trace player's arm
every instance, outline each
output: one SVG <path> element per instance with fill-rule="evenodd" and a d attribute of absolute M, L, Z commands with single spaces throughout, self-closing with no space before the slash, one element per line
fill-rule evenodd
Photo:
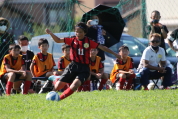
<path fill-rule="evenodd" d="M 50 34 L 54 41 L 58 43 L 64 43 L 64 38 L 60 38 L 53 34 L 49 29 L 45 29 L 45 32 L 48 34 Z"/>
<path fill-rule="evenodd" d="M 128 74 L 129 72 L 122 70 L 118 70 L 119 73 L 124 73 Z"/>
<path fill-rule="evenodd" d="M 177 51 L 176 50 L 173 46 L 173 42 L 168 39 L 168 44 L 173 51 Z"/>
<path fill-rule="evenodd" d="M 98 49 L 99 48 L 104 51 L 112 54 L 119 59 L 121 58 L 121 56 L 111 50 L 105 46 L 101 45 L 98 45 Z"/>
<path fill-rule="evenodd" d="M 36 77 L 34 73 L 34 65 L 36 65 L 32 62 L 30 66 L 30 72 L 31 70 L 32 77 Z"/>
<path fill-rule="evenodd" d="M 21 73 L 18 71 L 20 70 L 15 70 L 11 69 L 9 64 L 5 64 L 5 68 L 7 72 Z"/>

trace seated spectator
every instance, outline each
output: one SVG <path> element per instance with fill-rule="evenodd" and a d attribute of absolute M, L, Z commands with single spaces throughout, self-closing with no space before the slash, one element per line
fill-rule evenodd
<path fill-rule="evenodd" d="M 30 68 L 32 75 L 32 77 L 48 77 L 52 75 L 53 75 L 53 66 L 55 66 L 55 64 L 52 54 L 48 53 L 47 51 L 49 47 L 49 43 L 48 43 L 47 39 L 41 38 L 38 43 L 38 46 L 41 51 L 40 53 L 36 53 L 38 54 L 34 56 L 33 59 L 32 64 L 31 62 Z"/>
<path fill-rule="evenodd" d="M 25 68 L 26 71 L 31 73 L 30 70 L 30 65 L 34 56 L 34 53 L 32 51 L 28 50 L 28 47 L 29 41 L 27 37 L 23 35 L 21 35 L 20 37 L 19 35 L 18 41 L 20 48 L 21 46 L 21 50 L 20 55 L 21 53 L 22 57 L 25 62 L 25 67 L 26 69 Z M 14 92 L 16 91 L 20 91 L 20 86 L 22 82 L 18 81 L 20 82 L 14 82 L 14 87 L 15 91 L 12 92 L 16 93 L 18 92 Z M 32 93 L 34 93 L 33 89 L 33 85 L 34 83 L 32 82 L 29 92 Z"/>
<path fill-rule="evenodd" d="M 170 87 L 171 85 L 171 72 L 172 74 L 171 68 L 167 67 L 166 66 L 166 59 L 165 52 L 163 48 L 159 47 L 161 40 L 161 36 L 159 34 L 155 33 L 153 33 L 150 37 L 150 46 L 147 47 L 144 51 L 142 55 L 142 57 L 138 68 L 141 76 L 141 84 L 143 85 L 144 89 L 144 90 L 148 90 L 147 86 L 148 86 L 150 77 L 151 78 L 153 78 L 157 79 L 163 76 L 163 82 L 162 84 L 164 89 L 167 89 L 169 85 Z"/>
<path fill-rule="evenodd" d="M 63 73 L 65 68 L 71 63 L 70 54 L 70 46 L 66 44 L 63 44 L 62 47 L 62 51 L 64 55 L 59 59 L 58 64 L 58 70 L 57 74 L 59 75 L 63 75 L 61 74 Z M 70 86 L 70 83 L 67 83 L 65 87 L 62 89 L 65 90 Z M 55 81 L 57 81 L 56 79 Z M 55 85 L 55 82 L 54 83 Z"/>
<path fill-rule="evenodd" d="M 121 55 L 121 59 L 116 59 L 116 63 L 113 68 L 110 75 L 110 79 L 112 83 L 114 83 L 118 80 L 119 85 L 120 86 L 115 89 L 122 90 L 130 90 L 132 87 L 133 82 L 133 78 L 135 78 L 134 67 L 133 59 L 127 55 L 129 55 L 129 49 L 128 47 L 123 45 L 119 49 L 119 54 Z M 126 87 L 125 85 L 126 82 Z"/>
<path fill-rule="evenodd" d="M 20 54 L 20 47 L 19 45 L 11 44 L 9 47 L 9 54 L 5 55 L 3 61 L 2 65 L 1 66 L 0 75 L 7 80 L 6 89 L 6 94 L 9 95 L 10 95 L 13 84 L 13 82 L 14 82 L 18 81 L 22 79 L 25 80 L 23 94 L 27 94 L 30 87 L 31 83 L 32 76 L 31 76 L 30 72 L 26 72 L 25 68 L 25 64 L 23 59 L 21 55 Z"/>
<path fill-rule="evenodd" d="M 83 88 L 84 91 L 90 91 L 90 81 L 93 80 L 97 80 L 101 79 L 100 86 L 99 84 L 98 90 L 102 90 L 108 79 L 108 74 L 106 73 L 104 73 L 104 65 L 101 60 L 101 57 L 97 56 L 98 53 L 98 49 L 94 48 L 96 49 L 91 49 L 90 52 L 90 74 L 91 74 L 88 81 L 87 79 L 82 86 L 82 87 L 79 88 L 79 91 L 81 90 L 80 88 Z"/>

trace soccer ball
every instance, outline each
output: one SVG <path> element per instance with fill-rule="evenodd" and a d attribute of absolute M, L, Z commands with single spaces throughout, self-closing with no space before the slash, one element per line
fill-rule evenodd
<path fill-rule="evenodd" d="M 54 91 L 49 92 L 46 96 L 46 100 L 57 101 L 61 100 L 60 99 L 58 93 Z"/>

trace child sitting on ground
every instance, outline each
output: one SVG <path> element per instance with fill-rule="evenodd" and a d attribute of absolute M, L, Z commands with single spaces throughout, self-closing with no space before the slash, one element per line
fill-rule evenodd
<path fill-rule="evenodd" d="M 135 74 L 133 69 L 134 67 L 133 59 L 132 58 L 128 56 L 129 52 L 129 48 L 128 47 L 123 45 L 119 49 L 119 53 L 121 56 L 121 60 L 117 59 L 116 62 L 116 63 L 113 68 L 111 72 L 110 79 L 112 83 L 115 83 L 118 79 L 119 85 L 118 90 L 124 90 L 122 89 L 129 90 L 130 90 L 133 82 L 133 78 L 135 78 Z M 126 86 L 124 86 L 126 82 L 127 82 Z M 116 88 L 117 90 L 117 87 Z"/>

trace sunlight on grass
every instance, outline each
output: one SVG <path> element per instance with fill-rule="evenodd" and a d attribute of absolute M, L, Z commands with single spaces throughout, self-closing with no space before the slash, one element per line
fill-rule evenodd
<path fill-rule="evenodd" d="M 69 97 L 64 100 L 57 102 L 49 101 L 45 100 L 46 94 L 18 95 L 13 95 L 8 97 L 6 96 L 0 97 L 1 104 L 0 109 L 0 118 L 39 118 L 43 118 L 47 119 L 50 118 L 85 119 L 100 119 L 107 118 L 111 119 L 118 118 L 142 118 L 147 119 L 147 118 L 173 119 L 178 117 L 177 111 L 178 107 L 178 90 L 165 90 L 143 91 L 120 91 L 111 90 L 107 91 L 99 91 L 87 92 L 75 93 Z"/>

